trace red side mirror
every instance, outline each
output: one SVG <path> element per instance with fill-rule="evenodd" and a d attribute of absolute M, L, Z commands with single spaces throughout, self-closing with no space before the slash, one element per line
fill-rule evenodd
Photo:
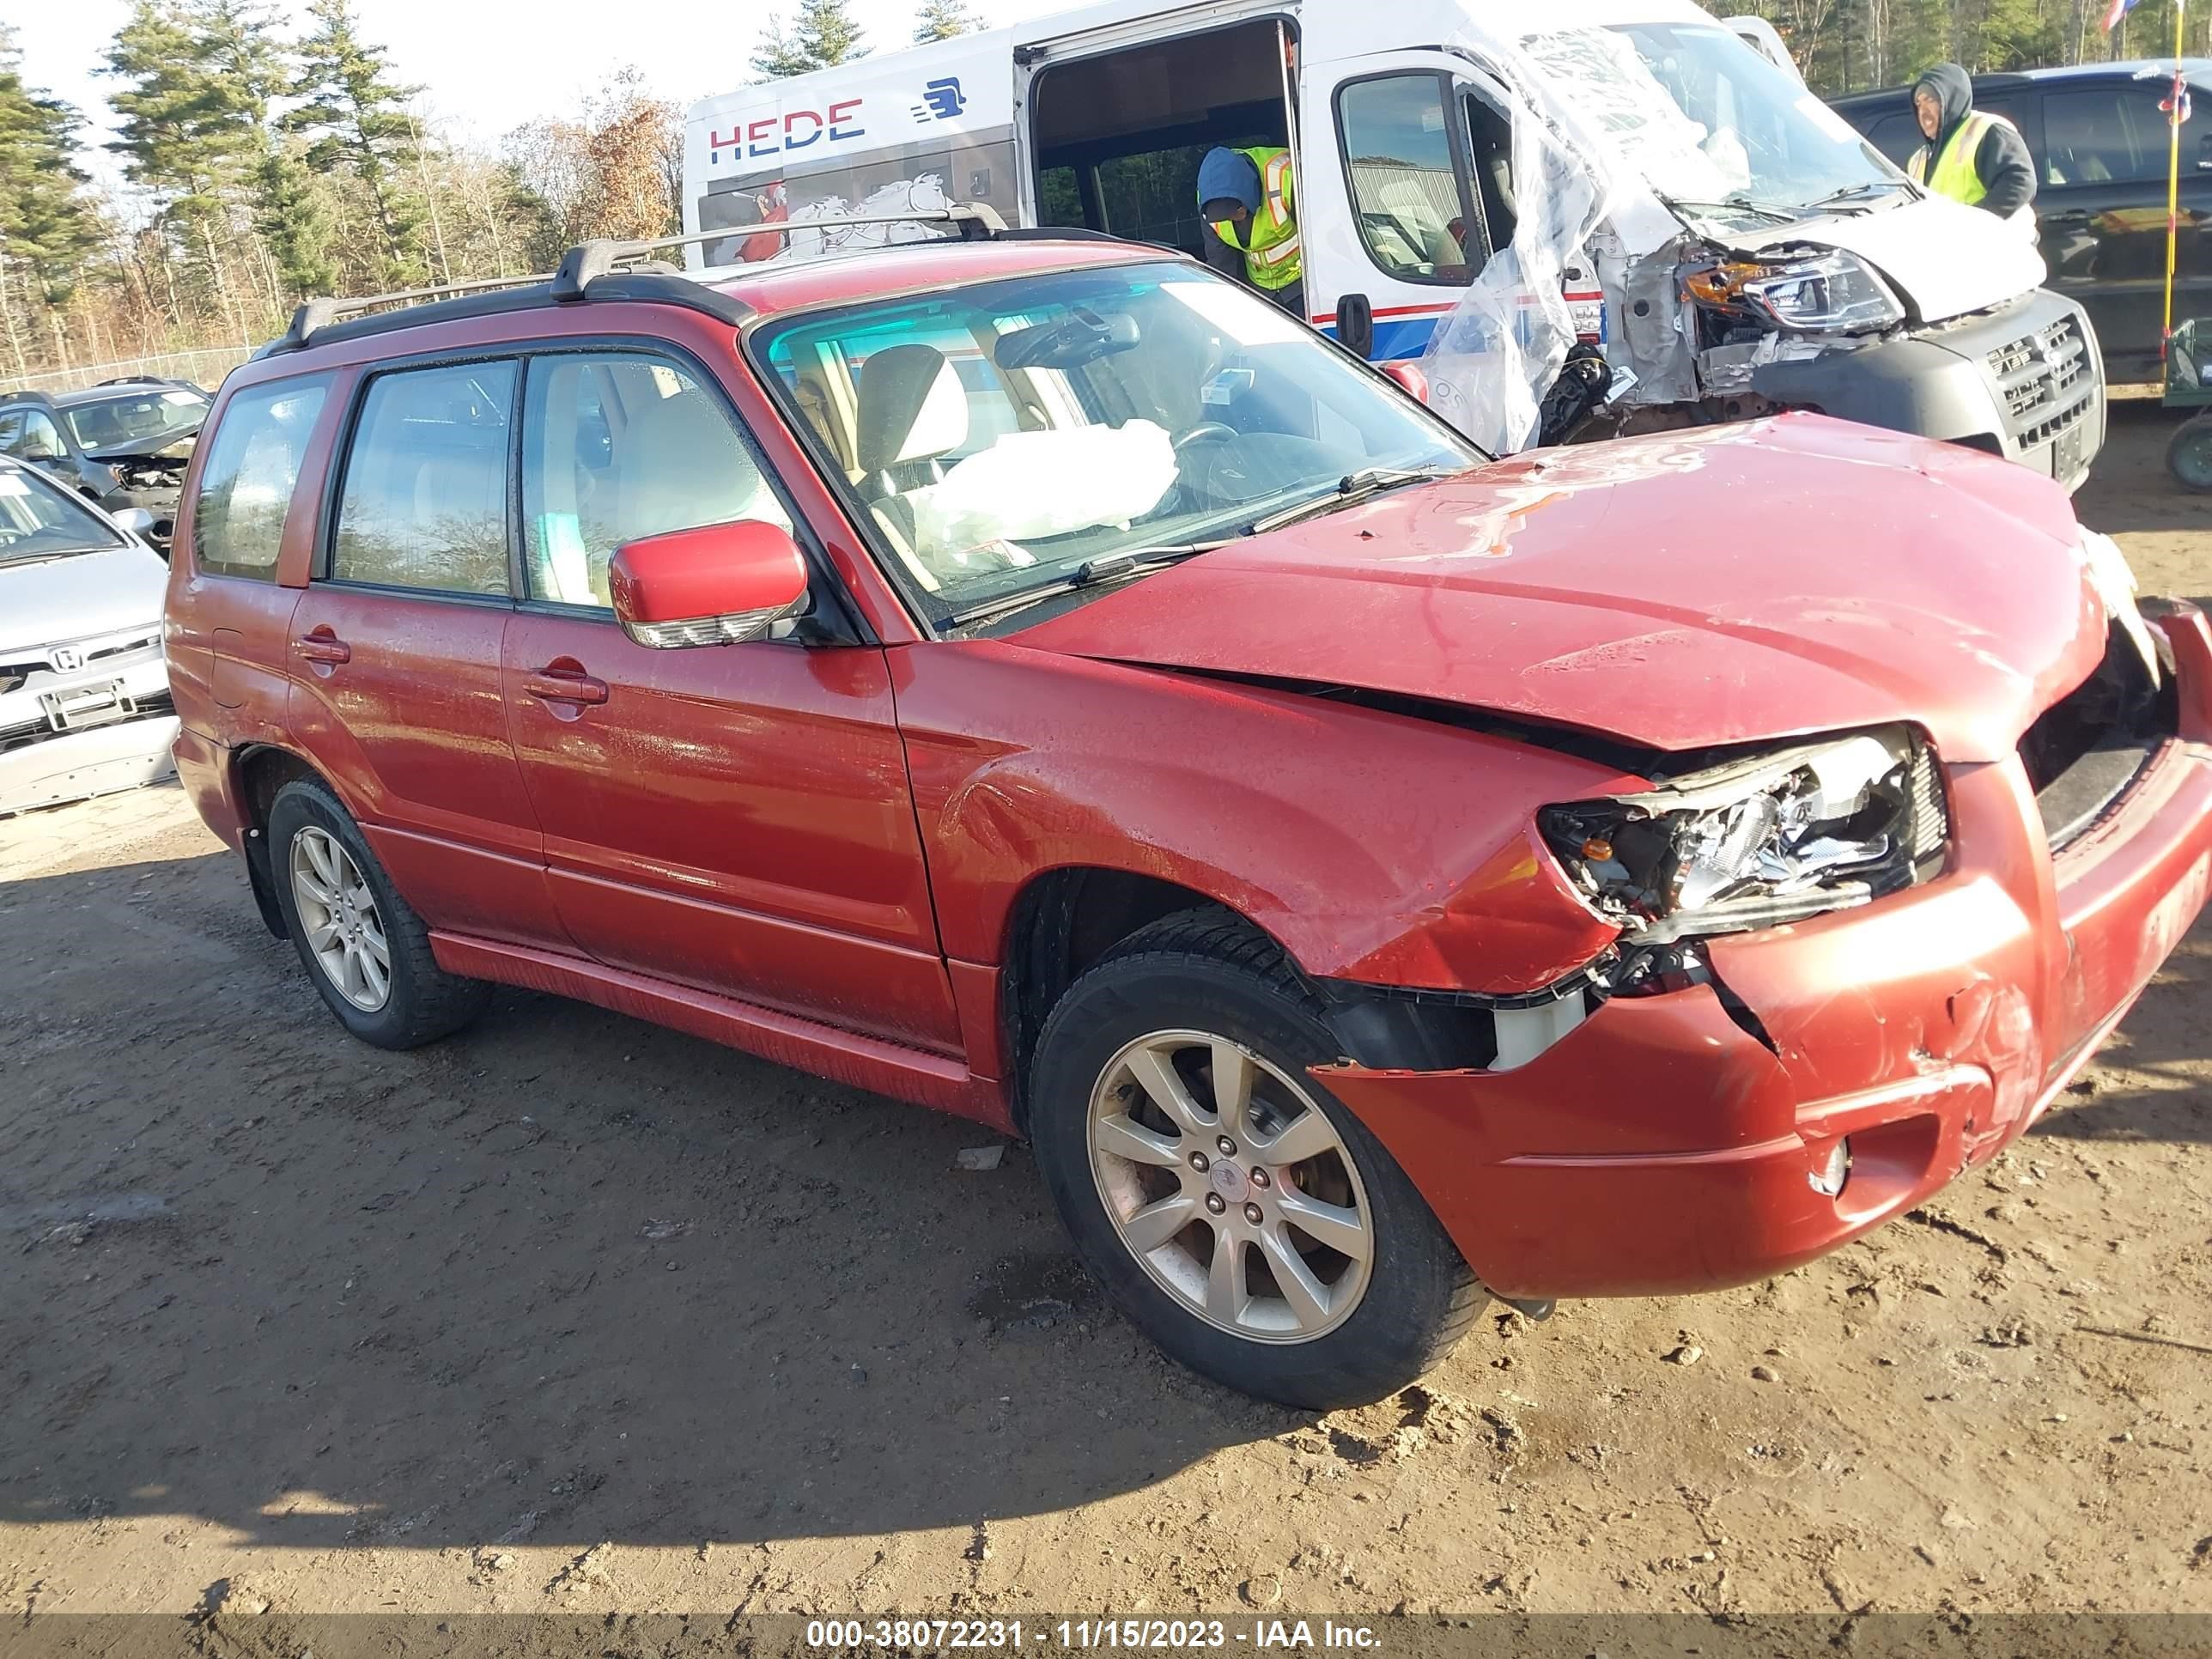
<path fill-rule="evenodd" d="M 1425 404 L 1429 395 L 1429 384 L 1425 375 L 1419 367 L 1411 362 L 1394 361 L 1377 365 L 1378 371 L 1417 400 Z"/>
<path fill-rule="evenodd" d="M 788 531 L 769 522 L 747 520 L 672 532 L 630 542 L 617 550 L 608 571 L 615 615 L 630 637 L 641 644 L 665 647 L 733 643 L 757 637 L 802 606 L 809 587 L 805 557 Z"/>

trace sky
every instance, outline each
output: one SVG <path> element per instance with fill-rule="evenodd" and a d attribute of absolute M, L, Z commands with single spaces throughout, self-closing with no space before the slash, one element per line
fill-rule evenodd
<path fill-rule="evenodd" d="M 363 35 L 388 47 L 390 63 L 401 79 L 425 86 L 422 106 L 486 144 L 528 118 L 573 110 L 607 76 L 627 64 L 638 67 L 653 92 L 681 103 L 733 89 L 753 78 L 748 64 L 768 6 L 756 1 L 735 7 L 686 0 L 356 0 Z M 0 11 L 17 33 L 27 82 L 74 103 L 92 124 L 108 120 L 104 98 L 114 82 L 93 72 L 130 9 L 126 0 L 0 0 Z M 909 0 L 853 0 L 870 48 L 884 52 L 910 40 L 915 8 Z M 981 0 L 976 8 L 994 25 L 1067 9 L 1075 0 Z M 277 0 L 274 9 L 297 20 L 305 7 Z M 96 165 L 98 176 L 113 180 L 112 167 Z"/>

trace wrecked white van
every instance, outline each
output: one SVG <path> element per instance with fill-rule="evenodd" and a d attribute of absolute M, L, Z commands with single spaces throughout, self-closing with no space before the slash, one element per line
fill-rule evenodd
<path fill-rule="evenodd" d="M 1987 448 L 2077 486 L 2104 439 L 2104 390 L 2086 316 L 2045 289 L 2040 256 L 2013 228 L 1916 188 L 1795 78 L 1688 0 L 1577 0 L 1535 9 L 1423 0 L 1379 8 L 1363 0 L 1221 0 L 1199 6 L 1108 0 L 1092 7 L 755 87 L 700 103 L 690 114 L 685 159 L 686 230 L 731 234 L 690 252 L 696 266 L 802 258 L 840 246 L 942 234 L 939 226 L 833 223 L 971 200 L 1020 225 L 1079 228 L 1205 252 L 1194 188 L 1200 159 L 1214 144 L 1291 149 L 1308 319 L 1371 359 L 1419 361 L 1437 410 L 1493 452 L 1582 435 L 1808 410 Z M 1575 407 L 1580 431 L 1562 430 L 1544 408 L 1570 360 L 1602 355 L 1607 392 Z"/>

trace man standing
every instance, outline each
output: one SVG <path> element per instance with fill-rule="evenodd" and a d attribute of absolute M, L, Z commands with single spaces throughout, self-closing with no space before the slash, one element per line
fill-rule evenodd
<path fill-rule="evenodd" d="M 1287 149 L 1263 147 L 1239 150 L 1219 146 L 1209 151 L 1200 163 L 1196 190 L 1201 216 L 1231 262 L 1241 255 L 1242 270 L 1232 270 L 1261 293 L 1304 318 L 1302 272 L 1291 156 Z M 1224 264 L 1209 243 L 1209 264 Z"/>
<path fill-rule="evenodd" d="M 1907 173 L 1931 191 L 2033 229 L 2032 204 L 2037 187 L 2028 149 L 2016 128 L 2002 116 L 1973 109 L 1971 81 L 1965 69 L 1953 63 L 1941 63 L 1923 72 L 1913 88 L 1913 103 L 1920 128 L 1927 142 L 1908 161 Z"/>

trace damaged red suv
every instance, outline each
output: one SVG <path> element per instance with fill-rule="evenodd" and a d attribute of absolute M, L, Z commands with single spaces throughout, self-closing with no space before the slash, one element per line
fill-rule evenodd
<path fill-rule="evenodd" d="M 366 1042 L 401 1048 L 454 1031 L 499 981 L 583 1000 L 1027 1136 L 1081 1255 L 1130 1316 L 1189 1365 L 1255 1394 L 1316 1407 L 1376 1398 L 1436 1360 L 1492 1295 L 1520 1304 L 1724 1287 L 1788 1270 L 1902 1212 L 2022 1133 L 2111 1030 L 2199 909 L 2212 847 L 2212 633 L 2188 604 L 2135 600 L 2124 564 L 2046 479 L 1969 452 L 1804 416 L 1486 461 L 1409 397 L 1276 309 L 1188 261 L 1113 242 L 1022 236 L 878 251 L 702 285 L 580 248 L 549 282 L 349 318 L 318 306 L 225 386 L 189 483 L 173 558 L 167 639 L 183 778 L 332 1012 Z"/>

